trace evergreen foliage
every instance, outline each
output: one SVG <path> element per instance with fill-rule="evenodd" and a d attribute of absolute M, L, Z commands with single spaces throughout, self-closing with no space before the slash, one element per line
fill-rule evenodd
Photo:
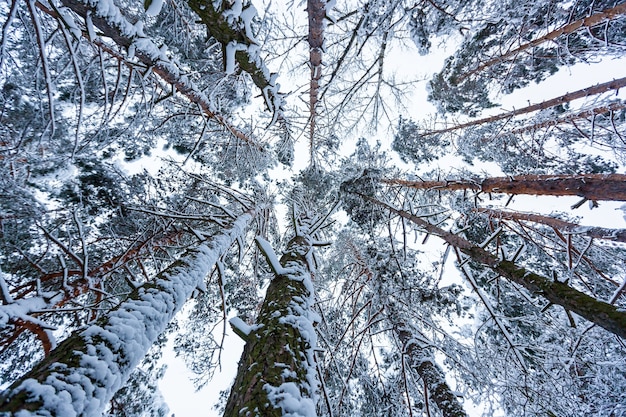
<path fill-rule="evenodd" d="M 158 384 L 166 370 L 161 357 L 168 338 L 193 375 L 196 388 L 210 386 L 223 362 L 229 323 L 246 343 L 232 390 L 217 405 L 228 416 L 445 416 L 626 416 L 626 252 L 624 227 L 596 226 L 593 218 L 577 219 L 584 202 L 595 210 L 626 200 L 626 102 L 621 94 L 626 78 L 603 79 L 593 85 L 571 78 L 572 88 L 507 110 L 494 110 L 500 100 L 534 84 L 551 88 L 555 78 L 577 65 L 595 64 L 595 71 L 625 56 L 626 3 L 615 0 L 545 1 L 334 1 L 315 0 L 287 6 L 273 2 L 176 0 L 12 0 L 0 3 L 0 382 L 0 416 L 46 415 L 167 416 L 170 412 Z M 438 113 L 430 118 L 407 105 L 421 78 Z M 412 60 L 431 58 L 439 50 L 448 55 L 440 68 L 430 67 L 417 76 Z M 559 196 L 559 211 L 543 208 L 545 200 Z M 532 200 L 533 212 L 515 210 Z"/>

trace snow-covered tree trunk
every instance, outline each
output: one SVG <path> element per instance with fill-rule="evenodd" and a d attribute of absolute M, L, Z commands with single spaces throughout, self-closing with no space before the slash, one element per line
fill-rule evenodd
<path fill-rule="evenodd" d="M 253 20 L 257 18 L 257 11 L 250 1 L 232 3 L 228 1 L 219 2 L 198 0 L 188 0 L 188 5 L 200 18 L 205 25 L 209 34 L 222 44 L 225 60 L 224 64 L 228 73 L 234 72 L 235 61 L 240 69 L 248 73 L 257 87 L 262 91 L 267 106 L 270 111 L 274 112 L 277 118 L 282 111 L 282 97 L 278 92 L 278 87 L 275 81 L 275 74 L 271 74 L 261 58 L 260 49 L 254 37 L 251 24 Z"/>
<path fill-rule="evenodd" d="M 353 193 L 360 196 L 364 201 L 372 203 L 408 220 L 418 226 L 427 233 L 440 237 L 451 246 L 481 265 L 487 266 L 504 278 L 524 287 L 532 293 L 540 295 L 553 304 L 558 305 L 619 336 L 626 339 L 626 312 L 617 306 L 601 301 L 577 290 L 566 283 L 550 279 L 532 272 L 508 260 L 501 260 L 481 247 L 458 235 L 454 234 L 428 222 L 424 219 L 402 210 L 397 209 L 384 202 L 360 193 Z"/>
<path fill-rule="evenodd" d="M 252 211 L 239 216 L 232 226 L 193 249 L 188 250 L 181 258 L 156 276 L 154 280 L 135 289 L 125 301 L 112 311 L 91 325 L 73 333 L 28 373 L 9 387 L 0 397 L 0 415 L 32 415 L 55 416 L 96 416 L 101 414 L 115 393 L 126 381 L 132 371 L 167 325 L 209 273 L 218 259 L 246 229 L 253 216 Z"/>
<path fill-rule="evenodd" d="M 444 417 L 468 417 L 461 404 L 454 393 L 446 382 L 445 375 L 441 368 L 437 365 L 431 352 L 418 341 L 413 336 L 410 330 L 402 320 L 397 318 L 393 325 L 394 331 L 402 344 L 404 355 L 410 367 L 415 370 L 422 379 L 429 394 L 431 399 L 434 401 Z"/>
<path fill-rule="evenodd" d="M 241 329 L 238 333 L 246 334 L 247 342 L 240 360 L 237 375 L 227 403 L 224 416 L 230 417 L 251 416 L 314 416 L 316 412 L 316 393 L 318 384 L 314 353 L 317 338 L 313 326 L 318 316 L 312 310 L 314 302 L 314 293 L 308 259 L 312 246 L 309 236 L 296 236 L 289 243 L 286 250 L 279 263 L 268 244 L 260 244 L 276 274 L 268 288 L 256 325 L 249 328 Z"/>

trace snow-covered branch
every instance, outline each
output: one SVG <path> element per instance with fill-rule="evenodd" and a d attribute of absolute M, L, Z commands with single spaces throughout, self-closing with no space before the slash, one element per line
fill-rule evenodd
<path fill-rule="evenodd" d="M 270 73 L 260 55 L 261 51 L 252 31 L 252 21 L 258 15 L 255 7 L 248 1 L 237 0 L 233 2 L 222 1 L 188 0 L 189 6 L 200 18 L 205 25 L 209 34 L 221 44 L 224 51 L 226 72 L 232 74 L 235 70 L 235 61 L 239 66 L 239 68 L 250 75 L 254 83 L 262 92 L 268 110 L 273 112 L 272 124 L 282 115 L 284 103 L 282 94 L 278 92 L 280 85 L 276 83 L 277 74 Z"/>
<path fill-rule="evenodd" d="M 134 25 L 128 21 L 121 11 L 112 1 L 104 0 L 61 0 L 63 4 L 83 18 L 87 26 L 91 25 L 101 31 L 103 35 L 111 39 L 118 45 L 127 49 L 129 56 L 133 56 L 149 68 L 191 101 L 199 106 L 207 117 L 214 120 L 239 139 L 261 149 L 263 147 L 247 134 L 233 125 L 223 116 L 218 113 L 211 101 L 183 72 L 167 55 L 167 46 L 159 46 L 144 34 L 141 21 Z"/>

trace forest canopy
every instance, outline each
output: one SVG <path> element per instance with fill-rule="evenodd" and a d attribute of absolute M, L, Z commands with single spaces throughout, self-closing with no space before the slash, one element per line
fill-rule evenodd
<path fill-rule="evenodd" d="M 0 416 L 168 416 L 171 412 L 158 386 L 167 366 L 161 359 L 168 340 L 192 373 L 196 388 L 210 387 L 221 367 L 237 368 L 236 377 L 215 408 L 224 416 L 626 416 L 626 170 L 626 65 L 626 3 L 614 0 L 536 1 L 381 0 L 273 2 L 257 0 L 7 0 L 0 7 Z M 233 336 L 245 344 L 238 365 L 226 362 L 223 354 Z"/>

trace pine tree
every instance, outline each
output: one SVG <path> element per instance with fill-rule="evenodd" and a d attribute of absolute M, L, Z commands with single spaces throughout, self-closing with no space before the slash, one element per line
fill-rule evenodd
<path fill-rule="evenodd" d="M 466 416 L 470 400 L 485 412 L 529 416 L 623 415 L 625 411 L 624 231 L 620 228 L 581 226 L 575 211 L 587 200 L 591 208 L 624 201 L 625 109 L 623 100 L 612 96 L 626 84 L 624 77 L 585 88 L 576 84 L 568 94 L 487 117 L 478 113 L 494 105 L 501 93 L 508 94 L 577 63 L 623 55 L 624 5 L 614 0 L 566 2 L 400 1 L 336 2 L 310 0 L 305 6 L 268 4 L 262 11 L 248 1 L 17 0 L 0 4 L 0 383 L 8 387 L 0 395 L 0 414 L 162 416 L 169 413 L 156 384 L 164 371 L 158 359 L 168 337 L 195 375 L 196 386 L 208 385 L 220 363 L 227 324 L 246 342 L 233 387 L 221 402 L 226 415 Z M 459 44 L 430 84 L 429 97 L 439 108 L 447 124 L 423 121 L 403 106 L 417 80 L 396 73 L 392 59 L 401 50 L 407 69 L 416 55 Z M 567 213 L 521 212 L 507 208 L 530 196 L 575 196 L 580 199 Z M 456 155 L 463 165 L 496 163 L 505 174 L 474 173 L 467 168 L 436 169 L 440 160 Z M 394 167 L 397 155 L 408 165 L 408 175 Z M 451 124 L 449 117 L 458 111 L 470 118 Z M 308 149 L 305 166 L 297 166 L 304 146 Z M 292 208 L 287 221 L 279 214 L 284 206 Z M 187 304 L 187 318 L 173 318 Z M 280 261 L 271 248 L 284 250 Z"/>

